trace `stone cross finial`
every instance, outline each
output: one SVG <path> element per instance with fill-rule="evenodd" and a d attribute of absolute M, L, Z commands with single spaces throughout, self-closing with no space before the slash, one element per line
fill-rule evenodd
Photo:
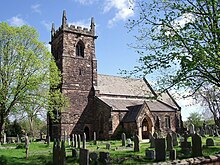
<path fill-rule="evenodd" d="M 91 31 L 94 36 L 95 32 L 95 28 L 94 17 L 92 17 L 91 20 L 91 26 L 90 24 Z"/>

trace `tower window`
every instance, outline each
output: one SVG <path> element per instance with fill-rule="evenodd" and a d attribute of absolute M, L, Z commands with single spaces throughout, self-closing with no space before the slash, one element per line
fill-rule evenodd
<path fill-rule="evenodd" d="M 171 128 L 170 117 L 171 116 L 165 116 L 165 127 L 167 128 Z"/>
<path fill-rule="evenodd" d="M 83 57 L 84 57 L 84 51 L 85 47 L 83 42 L 81 40 L 77 43 L 76 48 L 76 56 Z"/>

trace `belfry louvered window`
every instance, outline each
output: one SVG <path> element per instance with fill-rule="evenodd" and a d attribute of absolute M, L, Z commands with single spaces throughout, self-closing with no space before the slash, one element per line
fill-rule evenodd
<path fill-rule="evenodd" d="M 83 42 L 81 40 L 77 43 L 76 48 L 76 56 L 83 57 L 84 57 L 84 51 L 85 47 Z"/>

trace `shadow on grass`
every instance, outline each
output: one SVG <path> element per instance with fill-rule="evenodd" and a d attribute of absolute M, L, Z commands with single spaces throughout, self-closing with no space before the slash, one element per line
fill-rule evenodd
<path fill-rule="evenodd" d="M 11 157 L 7 156 L 0 156 L 0 164 L 3 165 L 22 165 L 26 164 L 35 165 L 51 165 L 53 164 L 51 158 L 51 156 L 47 156 L 41 155 L 39 156 L 30 156 L 26 161 L 25 157 L 17 157 L 9 156 Z"/>

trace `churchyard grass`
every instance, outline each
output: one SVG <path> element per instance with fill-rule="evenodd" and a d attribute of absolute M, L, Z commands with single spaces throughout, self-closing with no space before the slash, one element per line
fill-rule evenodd
<path fill-rule="evenodd" d="M 4 165 L 23 165 L 27 164 L 34 165 L 52 165 L 52 161 L 53 143 L 51 142 L 50 146 L 41 142 L 34 142 L 30 144 L 29 153 L 29 158 L 27 161 L 25 158 L 25 148 L 15 149 L 19 145 L 21 148 L 23 144 L 5 144 L 0 146 L 0 164 Z M 93 142 L 87 142 L 86 148 L 91 152 L 95 152 L 97 153 L 101 151 L 108 152 L 110 153 L 110 158 L 114 159 L 114 163 L 129 164 L 138 164 L 142 163 L 153 162 L 152 160 L 147 160 L 145 157 L 145 149 L 150 147 L 150 143 L 141 143 L 140 148 L 140 152 L 134 152 L 132 148 L 122 148 L 122 144 L 120 140 L 116 141 L 110 140 L 112 141 L 97 141 L 98 143 L 97 145 L 93 145 Z M 220 151 L 220 138 L 212 137 L 214 139 L 216 146 L 204 147 L 203 150 L 203 155 L 205 156 L 212 155 Z M 66 148 L 67 164 L 78 164 L 79 160 L 71 158 L 72 151 L 70 146 L 66 142 Z M 178 158 L 182 159 L 190 157 L 190 154 L 182 154 L 180 151 L 180 147 L 173 147 L 176 149 Z M 106 143 L 110 143 L 111 145 L 110 151 L 106 149 Z M 202 138 L 203 145 L 205 144 L 206 138 Z M 191 141 L 190 137 L 187 141 Z M 126 159 L 120 159 L 124 157 Z"/>

